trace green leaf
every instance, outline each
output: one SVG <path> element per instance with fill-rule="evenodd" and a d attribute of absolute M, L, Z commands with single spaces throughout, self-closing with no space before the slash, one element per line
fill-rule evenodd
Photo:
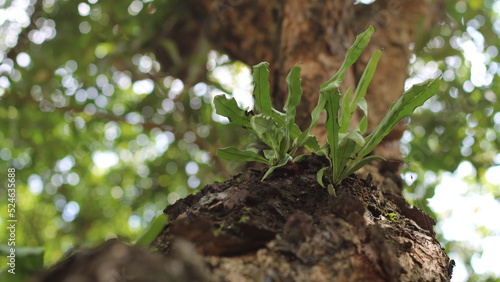
<path fill-rule="evenodd" d="M 270 167 L 261 180 L 263 181 L 264 180 L 277 168 L 281 167 L 288 163 L 289 160 L 291 160 L 291 157 L 287 155 L 287 157 L 282 158 L 279 163 L 275 165 Z"/>
<path fill-rule="evenodd" d="M 288 150 L 290 145 L 290 141 L 288 136 L 282 131 L 280 130 L 277 135 L 278 135 L 278 156 L 279 160 L 277 161 L 281 161 L 285 158 L 288 158 Z"/>
<path fill-rule="evenodd" d="M 350 160 L 354 160 L 354 153 L 357 146 L 356 142 L 352 139 L 347 137 L 343 138 L 339 146 L 338 152 L 338 156 L 334 159 L 334 176 L 333 183 L 336 184 L 340 182 L 344 178 L 341 178 L 342 173 L 347 169 L 348 169 L 347 165 Z"/>
<path fill-rule="evenodd" d="M 341 109 L 340 120 L 340 128 L 339 132 L 341 133 L 345 133 L 349 132 L 351 119 L 353 112 L 349 112 L 350 100 L 350 94 L 352 90 L 353 89 L 349 87 L 347 91 L 343 96 Z"/>
<path fill-rule="evenodd" d="M 312 135 L 308 135 L 306 141 L 301 144 L 310 151 L 316 153 L 321 150 L 320 146 L 316 137 L 317 136 Z"/>
<path fill-rule="evenodd" d="M 368 113 L 367 112 L 366 102 L 363 97 L 366 95 L 367 89 L 373 77 L 379 60 L 381 56 L 380 50 L 377 50 L 372 56 L 365 69 L 356 88 L 353 98 L 351 102 L 349 110 L 352 116 L 358 106 L 361 106 L 360 102 L 364 100 L 364 106 L 362 109 L 367 117 Z"/>
<path fill-rule="evenodd" d="M 273 150 L 263 150 L 264 157 L 268 160 L 270 164 L 274 162 L 271 161 L 274 160 L 278 158 L 278 157 L 275 151 Z"/>
<path fill-rule="evenodd" d="M 358 158 L 362 158 L 373 150 L 401 119 L 412 114 L 416 108 L 420 106 L 431 97 L 436 94 L 441 82 L 439 78 L 427 81 L 423 83 L 414 85 L 411 89 L 403 93 L 402 97 L 392 104 L 387 114 L 384 118 L 371 134 L 365 139 L 366 143 L 359 153 Z"/>
<path fill-rule="evenodd" d="M 265 156 L 269 161 L 270 164 L 282 163 L 285 159 L 287 162 L 289 157 L 287 153 L 290 144 L 289 138 L 286 134 L 285 129 L 278 127 L 274 120 L 270 117 L 260 114 L 252 117 L 251 122 L 252 127 L 257 134 L 257 136 L 273 150 L 274 154 L 266 154 Z"/>
<path fill-rule="evenodd" d="M 309 158 L 310 158 L 311 155 L 309 154 L 301 154 L 293 158 L 293 162 L 296 163 L 302 162 L 303 161 Z"/>
<path fill-rule="evenodd" d="M 368 126 L 368 122 L 366 114 L 361 120 L 358 126 L 358 129 L 357 129 L 360 134 L 365 134 L 367 130 Z"/>
<path fill-rule="evenodd" d="M 356 130 L 361 134 L 363 134 L 367 131 L 368 123 L 367 116 L 368 118 L 368 107 L 366 101 L 364 97 L 366 95 L 367 89 L 373 77 L 379 60 L 381 56 L 380 49 L 373 54 L 364 71 L 359 82 L 350 105 L 349 110 L 352 116 L 358 107 L 363 111 L 364 115 L 359 124 Z"/>
<path fill-rule="evenodd" d="M 341 179 L 343 179 L 355 172 L 372 161 L 377 160 L 385 160 L 384 158 L 379 156 L 373 155 L 367 157 L 362 159 L 347 169 L 340 175 Z"/>
<path fill-rule="evenodd" d="M 255 131 L 260 139 L 266 144 L 272 148 L 275 152 L 279 152 L 281 143 L 284 137 L 283 133 L 272 118 L 268 116 L 264 116 L 263 114 L 259 114 L 252 117 L 251 122 L 251 126 Z"/>
<path fill-rule="evenodd" d="M 357 36 L 355 41 L 351 47 L 347 51 L 345 59 L 343 63 L 335 75 L 326 82 L 321 85 L 320 89 L 323 89 L 332 84 L 338 88 L 341 84 L 344 79 L 346 70 L 355 63 L 364 49 L 368 44 L 370 40 L 371 36 L 374 31 L 373 26 L 370 26 L 367 30 Z"/>
<path fill-rule="evenodd" d="M 251 127 L 250 122 L 251 117 L 245 111 L 238 107 L 237 102 L 233 99 L 229 99 L 224 95 L 219 95 L 214 98 L 214 103 L 217 114 L 227 117 L 232 124 L 244 127 L 244 128 L 252 130 L 249 128 Z"/>
<path fill-rule="evenodd" d="M 327 141 L 330 148 L 330 153 L 332 163 L 336 163 L 338 158 L 339 138 L 339 133 L 340 127 L 338 117 L 340 107 L 339 103 L 341 95 L 338 89 L 332 85 L 330 85 L 320 91 L 322 95 L 325 95 L 326 101 L 325 108 L 327 112 L 327 119 L 325 125 L 327 133 Z"/>
<path fill-rule="evenodd" d="M 326 171 L 330 168 L 328 167 L 324 167 L 320 169 L 317 173 L 316 178 L 318 183 L 323 187 L 325 187 L 323 182 L 323 178 L 325 171 Z"/>
<path fill-rule="evenodd" d="M 288 97 L 284 107 L 285 112 L 288 113 L 296 108 L 299 104 L 302 96 L 301 79 L 300 80 L 301 69 L 299 66 L 295 65 L 289 73 L 287 77 L 286 76 L 286 81 L 288 85 Z M 295 115 L 292 116 L 295 118 Z"/>
<path fill-rule="evenodd" d="M 217 156 L 224 159 L 239 161 L 255 161 L 267 164 L 269 164 L 269 161 L 255 152 L 254 151 L 246 150 L 241 150 L 234 147 L 225 147 L 227 148 L 218 149 L 216 153 Z"/>
<path fill-rule="evenodd" d="M 365 142 L 363 136 L 358 133 L 354 131 L 350 132 L 344 137 L 344 138 L 352 140 L 356 143 L 358 147 L 360 147 L 364 146 Z"/>
<path fill-rule="evenodd" d="M 295 143 L 296 148 L 303 146 L 315 153 L 320 150 L 320 148 L 316 137 L 309 135 L 309 133 L 317 124 L 319 120 L 321 113 L 325 108 L 326 100 L 325 95 L 320 93 L 317 104 L 311 113 L 311 123 L 309 127 L 297 137 L 291 137 L 297 139 Z"/>
<path fill-rule="evenodd" d="M 254 91 L 255 107 L 259 112 L 271 117 L 272 111 L 272 107 L 270 95 L 270 85 L 268 80 L 269 76 L 269 70 L 267 69 L 270 63 L 265 62 L 261 62 L 253 67 L 253 78 L 255 86 Z"/>
<path fill-rule="evenodd" d="M 358 107 L 363 111 L 364 115 L 356 129 L 360 134 L 365 134 L 367 130 L 368 124 L 368 108 L 366 100 L 364 98 L 360 98 L 357 104 L 357 108 Z"/>
<path fill-rule="evenodd" d="M 287 136 L 286 142 L 283 142 L 280 151 L 280 155 L 282 155 L 288 151 L 290 144 L 289 138 L 293 129 L 295 124 L 296 108 L 299 105 L 302 94 L 300 75 L 300 68 L 296 64 L 287 76 L 286 81 L 288 85 L 289 92 L 288 93 L 288 97 L 284 107 L 285 113 L 285 136 Z"/>
<path fill-rule="evenodd" d="M 263 181 L 277 168 L 279 167 L 277 166 L 271 166 L 266 172 L 262 179 L 260 180 Z"/>
<path fill-rule="evenodd" d="M 264 139 L 262 135 L 266 134 L 269 132 L 274 131 L 277 127 L 277 125 L 275 121 L 271 117 L 263 115 L 264 114 L 260 114 L 253 116 L 251 119 L 251 124 L 252 128 L 256 131 L 259 138 Z M 267 143 L 266 140 L 262 140 Z"/>
<path fill-rule="evenodd" d="M 331 195 L 335 196 L 336 194 L 335 189 L 333 184 L 329 184 L 327 188 L 328 193 Z"/>
<path fill-rule="evenodd" d="M 362 136 L 358 133 L 354 132 L 349 132 L 342 140 L 339 146 L 337 159 L 335 161 L 334 179 L 333 183 L 336 184 L 338 183 L 349 174 L 345 175 L 346 170 L 349 170 L 356 158 L 358 154 L 357 153 L 363 145 L 364 145 L 365 141 Z"/>
<path fill-rule="evenodd" d="M 145 247 L 149 246 L 165 227 L 168 221 L 168 217 L 167 215 L 162 213 L 153 219 L 148 228 L 144 231 L 140 235 L 135 243 L 136 246 L 145 246 Z"/>
<path fill-rule="evenodd" d="M 304 136 L 306 137 L 305 142 L 302 146 L 304 146 L 308 149 L 314 152 L 315 151 L 320 149 L 317 140 L 314 136 L 307 136 L 307 134 Z M 282 113 L 274 109 L 273 109 L 272 113 L 272 117 L 274 121 L 275 121 L 278 127 L 282 128 L 286 126 L 285 114 Z M 303 134 L 299 128 L 296 124 L 293 124 L 290 134 L 291 139 L 295 140 L 296 139 L 302 134 Z M 317 114 L 319 115 L 321 111 Z M 320 109 L 323 110 L 323 108 Z"/>
<path fill-rule="evenodd" d="M 330 147 L 329 149 L 328 144 L 327 144 L 321 148 L 321 149 L 314 153 L 320 156 L 326 156 L 327 158 L 331 158 L 329 157 L 329 153 Z"/>
<path fill-rule="evenodd" d="M 279 127 L 285 127 L 286 125 L 286 115 L 283 113 L 273 108 L 270 116 L 268 115 L 264 115 L 272 118 Z"/>

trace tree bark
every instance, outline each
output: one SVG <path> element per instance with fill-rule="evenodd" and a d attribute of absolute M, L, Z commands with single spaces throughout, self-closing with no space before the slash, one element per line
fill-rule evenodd
<path fill-rule="evenodd" d="M 278 168 L 264 182 L 260 180 L 265 170 L 245 173 L 224 182 L 208 185 L 196 194 L 180 200 L 164 209 L 170 220 L 165 228 L 152 244 L 163 256 L 114 241 L 108 242 L 95 248 L 78 252 L 55 266 L 48 272 L 37 277 L 36 282 L 65 281 L 229 281 L 241 282 L 249 281 L 450 281 L 452 264 L 436 239 L 433 229 L 434 221 L 419 209 L 409 207 L 402 197 L 384 192 L 374 185 L 369 177 L 365 180 L 351 176 L 335 187 L 337 196 L 328 195 L 327 191 L 316 182 L 316 172 L 327 164 L 326 158 L 311 156 L 304 161 Z"/>
<path fill-rule="evenodd" d="M 343 86 L 344 91 L 350 87 L 354 89 L 373 52 L 382 49 L 382 57 L 366 96 L 369 108 L 368 132 L 374 129 L 386 114 L 391 103 L 398 99 L 403 91 L 411 52 L 411 44 L 415 39 L 416 28 L 427 28 L 433 20 L 434 8 L 424 0 L 400 0 L 376 1 L 369 5 L 360 4 L 354 5 L 353 1 L 333 0 L 289 0 L 279 1 L 257 0 L 191 0 L 186 6 L 192 16 L 191 25 L 199 28 L 198 34 L 209 42 L 211 47 L 228 55 L 234 60 L 239 60 L 251 66 L 265 60 L 270 62 L 271 74 L 271 87 L 275 104 L 283 106 L 287 94 L 286 75 L 295 64 L 299 64 L 302 69 L 303 98 L 297 112 L 297 121 L 302 128 L 309 124 L 309 116 L 316 103 L 320 85 L 331 77 L 341 65 L 347 48 L 353 43 L 355 36 L 372 24 L 376 30 L 370 44 L 358 61 L 347 73 Z M 396 197 L 401 207 L 408 205 L 401 197 L 401 180 L 397 174 L 401 157 L 399 142 L 404 130 L 404 125 L 398 125 L 375 150 L 375 154 L 397 161 L 365 169 L 364 177 L 370 173 L 385 197 Z M 442 269 L 442 274 L 434 278 L 440 280 L 449 277 L 446 267 L 433 265 L 437 261 L 448 261 L 446 254 L 442 252 L 436 240 L 431 244 L 416 238 L 412 244 L 435 255 L 435 260 L 421 260 L 413 258 L 425 269 Z M 180 39 L 176 42 L 181 46 L 189 46 L 190 40 L 183 36 L 182 31 L 173 29 L 169 37 Z M 322 141 L 327 140 L 323 119 L 313 133 Z M 238 276 L 229 266 L 216 259 L 221 271 Z M 384 263 L 398 263 L 397 269 L 412 267 L 413 263 L 406 264 L 389 258 Z M 354 281 L 357 277 L 346 277 L 344 281 Z M 384 238 L 373 234 L 383 245 Z M 242 268 L 245 264 L 244 260 L 235 264 Z M 426 276 L 421 272 L 422 280 L 428 280 L 430 276 Z M 359 264 L 355 271 L 365 271 Z M 230 260 L 229 265 L 235 262 L 227 257 L 219 260 Z M 398 277 L 383 271 L 390 277 Z M 254 256 L 250 261 L 258 260 Z M 361 116 L 357 112 L 359 121 Z"/>
<path fill-rule="evenodd" d="M 370 5 L 359 4 L 354 6 L 353 1 L 336 0 L 332 1 L 318 0 L 290 0 L 284 1 L 246 0 L 204 1 L 200 0 L 191 2 L 198 8 L 195 15 L 204 19 L 204 32 L 214 48 L 230 55 L 232 59 L 241 61 L 251 65 L 268 60 L 272 71 L 271 80 L 275 103 L 283 106 L 287 93 L 286 76 L 291 68 L 298 63 L 302 68 L 302 81 L 304 96 L 298 111 L 298 121 L 303 128 L 308 125 L 310 113 L 316 104 L 320 85 L 333 75 L 342 62 L 347 49 L 352 43 L 356 35 L 362 32 L 371 24 L 376 28 L 376 32 L 372 37 L 371 43 L 359 60 L 347 73 L 344 85 L 344 90 L 350 87 L 354 89 L 373 52 L 379 49 L 383 51 L 376 74 L 366 96 L 369 107 L 368 131 L 373 130 L 387 112 L 390 104 L 399 98 L 404 89 L 408 65 L 411 53 L 410 45 L 413 41 L 418 20 L 428 19 L 421 22 L 419 26 L 423 27 L 423 22 L 429 24 L 432 10 L 424 0 L 402 0 L 376 1 Z M 405 126 L 398 126 L 386 138 L 384 143 L 376 149 L 376 153 L 389 159 L 400 160 L 399 141 Z M 326 139 L 323 125 L 322 121 L 314 133 L 322 140 Z"/>
<path fill-rule="evenodd" d="M 351 177 L 338 186 L 338 197 L 331 197 L 316 181 L 316 171 L 326 165 L 312 156 L 310 161 L 277 169 L 265 183 L 260 181 L 261 175 L 236 177 L 223 183 L 215 183 L 167 208 L 169 223 L 153 245 L 167 256 L 167 260 L 157 262 L 158 277 L 172 281 L 449 281 L 453 265 L 435 237 L 433 220 L 417 208 L 409 207 L 401 195 L 401 181 L 394 167 L 386 171 L 372 167 L 366 181 Z M 271 63 L 271 81 L 275 102 L 283 105 L 287 91 L 285 78 L 291 68 L 298 62 L 302 68 L 303 100 L 298 110 L 297 121 L 303 126 L 308 125 L 309 115 L 316 103 L 319 86 L 336 72 L 356 35 L 372 25 L 377 29 L 369 46 L 360 59 L 347 73 L 343 88 L 355 87 L 374 50 L 383 49 L 382 58 L 366 97 L 369 107 L 369 130 L 373 130 L 388 110 L 390 103 L 396 100 L 403 91 L 417 20 L 431 11 L 424 0 L 402 0 L 376 1 L 370 5 L 354 5 L 353 1 L 327 0 L 192 0 L 177 2 L 179 13 L 185 16 L 159 34 L 174 40 L 182 58 L 194 56 L 207 41 L 212 47 L 252 66 L 264 60 Z M 155 258 L 142 258 L 141 251 L 111 243 L 102 248 L 124 248 L 123 254 L 107 272 L 98 267 L 94 253 L 100 252 L 100 248 L 90 252 L 91 256 L 82 255 L 62 264 L 37 281 L 54 281 L 49 277 L 67 277 L 58 271 L 94 277 L 127 269 L 127 264 L 136 265 L 139 261 L 159 261 Z M 391 159 L 400 159 L 399 142 L 404 127 L 397 127 L 375 153 Z M 175 63 L 163 47 L 157 46 L 155 55 L 164 66 Z M 191 78 L 189 69 L 180 64 L 176 75 L 182 79 Z M 314 132 L 324 141 L 325 131 L 321 124 Z"/>

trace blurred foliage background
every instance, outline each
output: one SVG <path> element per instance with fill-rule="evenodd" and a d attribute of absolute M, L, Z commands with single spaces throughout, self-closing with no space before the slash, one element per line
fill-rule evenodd
<path fill-rule="evenodd" d="M 53 263 L 74 246 L 91 245 L 112 237 L 133 238 L 164 208 L 209 183 L 221 181 L 238 171 L 240 164 L 224 162 L 214 157 L 215 149 L 229 145 L 250 143 L 254 139 L 241 129 L 225 125 L 226 121 L 215 114 L 212 102 L 214 96 L 220 94 L 234 96 L 243 107 L 252 107 L 250 67 L 213 50 L 202 40 L 195 40 L 196 56 L 184 57 L 174 38 L 164 36 L 169 29 L 182 28 L 187 16 L 180 7 L 188 2 L 176 0 L 161 1 L 145 0 L 124 1 L 0 0 L 0 174 L 4 180 L 9 167 L 16 168 L 18 215 L 17 242 L 19 246 L 42 246 L 45 250 L 45 264 Z M 444 81 L 440 92 L 411 118 L 409 129 L 404 135 L 402 149 L 406 158 L 404 177 L 408 184 L 407 199 L 437 218 L 441 241 L 457 264 L 455 279 L 500 281 L 500 272 L 485 267 L 484 260 L 499 259 L 486 252 L 489 246 L 500 245 L 499 207 L 500 191 L 500 102 L 499 64 L 500 1 L 486 0 L 462 1 L 443 1 L 447 18 L 430 31 L 418 35 L 419 40 L 415 43 L 408 85 L 441 75 Z M 0 230 L 5 230 L 7 211 L 6 185 L 0 186 Z M 458 222 L 467 229 L 467 236 L 453 225 Z M 8 232 L 0 232 L 0 243 L 4 244 Z M 170 64 L 164 64 L 162 56 L 169 56 Z M 182 74 L 183 81 L 175 75 Z"/>

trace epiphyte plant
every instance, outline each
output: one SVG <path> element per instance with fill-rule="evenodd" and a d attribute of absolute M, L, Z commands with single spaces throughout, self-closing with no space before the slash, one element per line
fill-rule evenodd
<path fill-rule="evenodd" d="M 323 187 L 322 179 L 325 172 L 330 180 L 328 190 L 330 194 L 335 194 L 334 186 L 338 184 L 345 178 L 373 160 L 384 158 L 373 155 L 366 156 L 374 149 L 399 121 L 410 115 L 420 106 L 437 92 L 440 84 L 440 79 L 429 80 L 423 83 L 415 85 L 404 93 L 397 101 L 392 103 L 387 114 L 372 132 L 365 137 L 368 114 L 366 101 L 364 97 L 375 71 L 381 52 L 377 51 L 373 54 L 362 75 L 351 100 L 350 97 L 350 88 L 343 96 L 340 91 L 340 86 L 344 79 L 347 68 L 355 63 L 369 42 L 374 29 L 370 26 L 366 31 L 357 36 L 354 44 L 348 49 L 344 62 L 336 74 L 320 87 L 320 97 L 325 96 L 326 102 L 327 120 L 325 125 L 327 133 L 327 143 L 323 150 L 331 166 L 319 170 L 317 177 L 318 181 Z M 350 130 L 351 117 L 357 108 L 361 109 L 364 115 L 358 126 Z"/>
<path fill-rule="evenodd" d="M 227 117 L 231 123 L 246 128 L 270 148 L 263 151 L 263 157 L 253 150 L 243 150 L 233 147 L 222 148 L 217 151 L 217 156 L 225 159 L 247 161 L 256 161 L 264 163 L 270 166 L 262 179 L 263 180 L 277 168 L 282 166 L 291 161 L 298 148 L 304 147 L 312 151 L 319 151 L 320 147 L 315 136 L 309 135 L 310 130 L 316 126 L 321 112 L 324 108 L 325 100 L 320 101 L 317 107 L 312 113 L 312 121 L 309 127 L 302 132 L 295 122 L 296 110 L 302 95 L 300 76 L 300 67 L 294 66 L 286 78 L 288 85 L 288 97 L 284 107 L 284 113 L 274 108 L 271 103 L 270 92 L 268 62 L 263 62 L 253 67 L 253 77 L 255 85 L 254 92 L 256 114 L 240 109 L 234 99 L 229 99 L 223 95 L 215 97 L 214 102 L 217 114 Z"/>
<path fill-rule="evenodd" d="M 368 112 L 367 102 L 364 97 L 381 55 L 380 51 L 374 52 L 352 96 L 350 87 L 343 95 L 340 90 L 347 69 L 355 63 L 369 42 L 374 30 L 371 25 L 366 31 L 357 36 L 355 42 L 348 50 L 344 61 L 337 73 L 321 86 L 317 105 L 311 114 L 311 124 L 303 133 L 295 123 L 296 108 L 302 95 L 300 76 L 300 67 L 294 66 L 286 79 L 289 90 L 288 97 L 283 113 L 272 107 L 270 95 L 268 63 L 263 62 L 253 67 L 255 109 L 260 113 L 256 115 L 250 114 L 238 107 L 234 99 L 229 99 L 222 95 L 216 97 L 214 101 L 217 113 L 228 118 L 231 123 L 244 127 L 254 134 L 271 148 L 263 151 L 263 157 L 253 150 L 242 150 L 232 147 L 219 149 L 217 153 L 219 157 L 233 160 L 258 161 L 271 166 L 262 179 L 263 181 L 273 170 L 291 161 L 298 148 L 303 147 L 316 154 L 326 156 L 330 165 L 319 170 L 317 176 L 318 183 L 324 187 L 323 176 L 330 181 L 327 187 L 329 194 L 335 194 L 335 186 L 348 176 L 373 160 L 384 158 L 369 154 L 373 150 L 400 120 L 412 114 L 414 110 L 435 94 L 440 84 L 440 79 L 434 79 L 415 85 L 404 93 L 396 102 L 392 103 L 388 113 L 373 131 L 366 136 Z M 316 125 L 323 110 L 327 111 L 327 120 L 325 124 L 327 135 L 327 143 L 320 148 L 316 137 L 308 134 Z M 364 115 L 356 127 L 351 128 L 351 118 L 358 107 Z"/>

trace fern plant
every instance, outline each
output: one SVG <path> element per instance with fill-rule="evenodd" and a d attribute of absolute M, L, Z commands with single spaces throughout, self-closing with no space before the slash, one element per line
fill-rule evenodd
<path fill-rule="evenodd" d="M 234 99 L 229 99 L 224 95 L 215 97 L 214 102 L 217 113 L 228 118 L 231 123 L 245 128 L 255 135 L 271 149 L 263 150 L 263 156 L 259 155 L 256 151 L 251 149 L 243 150 L 233 147 L 222 148 L 217 151 L 217 156 L 225 159 L 245 161 L 258 161 L 269 165 L 270 167 L 264 175 L 262 181 L 277 168 L 282 166 L 291 161 L 297 149 L 303 146 L 312 151 L 319 151 L 320 147 L 315 136 L 309 135 L 309 131 L 316 126 L 321 112 L 324 108 L 325 100 L 319 101 L 318 106 L 312 113 L 312 123 L 303 133 L 295 122 L 296 110 L 302 95 L 300 76 L 300 67 L 294 66 L 286 78 L 289 90 L 288 98 L 284 107 L 284 112 L 279 111 L 272 106 L 270 95 L 268 62 L 263 62 L 253 67 L 255 109 L 258 114 L 240 109 Z"/>
<path fill-rule="evenodd" d="M 364 97 L 368 86 L 375 72 L 376 67 L 381 55 L 380 51 L 376 51 L 372 56 L 350 100 L 350 88 L 343 96 L 340 91 L 340 86 L 344 79 L 346 70 L 356 62 L 362 52 L 368 44 L 374 29 L 370 26 L 366 31 L 357 36 L 355 43 L 348 49 L 344 62 L 336 74 L 320 87 L 320 96 L 325 96 L 326 103 L 325 107 L 328 117 L 325 125 L 327 133 L 327 143 L 320 153 L 326 155 L 331 165 L 320 170 L 317 176 L 318 182 L 323 186 L 322 178 L 325 174 L 330 181 L 328 188 L 329 194 L 335 194 L 335 186 L 348 176 L 373 160 L 384 158 L 373 155 L 368 155 L 394 127 L 400 120 L 412 114 L 414 110 L 435 94 L 440 84 L 440 79 L 431 80 L 415 85 L 403 94 L 396 102 L 392 103 L 388 113 L 378 125 L 368 136 L 364 137 L 367 129 L 368 107 Z M 365 113 L 358 126 L 350 131 L 351 119 L 358 107 Z"/>
<path fill-rule="evenodd" d="M 221 95 L 216 97 L 214 101 L 217 113 L 227 117 L 231 123 L 244 127 L 254 134 L 263 142 L 269 146 L 270 150 L 263 150 L 263 157 L 253 150 L 241 150 L 234 147 L 219 149 L 217 155 L 222 158 L 246 161 L 258 161 L 271 166 L 262 179 L 263 180 L 275 169 L 291 161 L 298 148 L 303 147 L 316 154 L 325 156 L 329 162 L 329 166 L 320 169 L 317 175 L 317 179 L 320 185 L 325 187 L 323 179 L 325 176 L 329 181 L 327 188 L 330 194 L 335 194 L 335 186 L 348 176 L 373 160 L 384 158 L 378 156 L 368 155 L 382 140 L 400 120 L 412 114 L 414 110 L 435 94 L 440 84 L 440 79 L 430 80 L 414 86 L 403 94 L 400 99 L 392 104 L 387 114 L 374 131 L 366 136 L 368 112 L 367 102 L 364 97 L 381 55 L 381 51 L 376 51 L 372 56 L 354 92 L 349 89 L 343 95 L 340 90 L 347 69 L 355 63 L 369 42 L 374 29 L 370 26 L 366 31 L 357 36 L 353 45 L 348 49 L 344 62 L 335 75 L 321 86 L 317 105 L 311 114 L 311 125 L 302 133 L 295 122 L 296 109 L 302 95 L 300 76 L 300 67 L 296 66 L 291 70 L 286 80 L 289 90 L 287 101 L 283 113 L 272 107 L 270 95 L 268 63 L 264 62 L 253 67 L 255 109 L 259 111 L 257 115 L 240 109 L 234 100 Z M 323 110 L 327 111 L 327 120 L 325 125 L 327 133 L 327 143 L 321 148 L 315 136 L 309 135 L 310 130 L 316 126 Z M 351 128 L 351 118 L 358 107 L 365 114 L 356 128 Z"/>

